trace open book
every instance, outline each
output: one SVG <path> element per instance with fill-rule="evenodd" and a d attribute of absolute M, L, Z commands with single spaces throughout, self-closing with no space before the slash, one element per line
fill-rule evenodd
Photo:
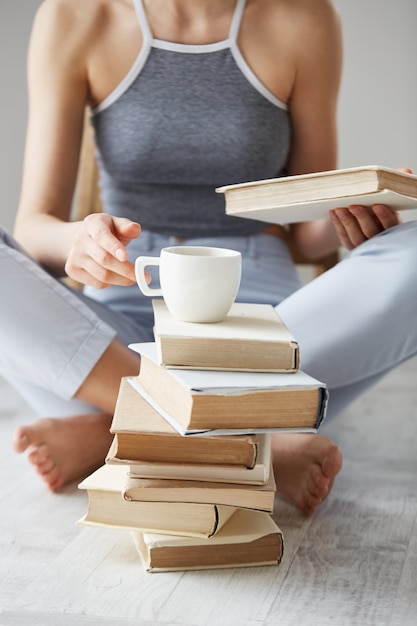
<path fill-rule="evenodd" d="M 225 195 L 226 214 L 270 223 L 285 224 L 327 218 L 329 210 L 354 204 L 368 206 L 381 203 L 398 210 L 417 208 L 417 176 L 391 169 L 378 166 L 365 166 L 257 181 L 220 187 L 216 191 Z"/>

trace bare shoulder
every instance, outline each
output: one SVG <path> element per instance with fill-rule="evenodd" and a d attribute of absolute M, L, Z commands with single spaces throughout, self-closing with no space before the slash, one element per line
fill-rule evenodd
<path fill-rule="evenodd" d="M 303 41 L 321 37 L 325 32 L 340 37 L 340 20 L 338 12 L 332 0 L 249 0 L 248 7 L 265 30 L 271 32 L 286 33 L 286 38 L 291 39 L 295 36 L 303 36 Z"/>
<path fill-rule="evenodd" d="M 299 28 L 302 29 L 306 37 L 319 38 L 326 34 L 328 36 L 340 37 L 340 17 L 335 5 L 331 0 L 297 0 L 293 2 L 287 2 L 295 13 L 298 23 Z"/>
<path fill-rule="evenodd" d="M 66 0 L 44 0 L 37 12 L 33 28 L 34 33 L 40 33 L 44 36 L 57 41 L 65 48 L 80 45 L 93 40 L 106 13 L 106 7 L 110 4 L 110 0 Z"/>
<path fill-rule="evenodd" d="M 295 87 L 311 85 L 318 80 L 337 84 L 340 72 L 342 52 L 342 41 L 339 16 L 332 0 L 248 0 L 246 7 L 246 19 L 243 23 L 240 42 L 243 54 L 261 81 L 282 101 L 288 103 L 293 97 Z M 325 93 L 326 89 L 322 89 L 319 93 Z"/>
<path fill-rule="evenodd" d="M 33 37 L 41 44 L 54 46 L 54 53 L 59 57 L 68 55 L 75 60 L 81 56 L 84 60 L 88 57 L 88 53 L 92 50 L 119 24 L 121 15 L 133 9 L 130 0 L 44 0 L 38 9 L 33 27 Z"/>
<path fill-rule="evenodd" d="M 83 91 L 86 100 L 93 106 L 104 98 L 120 81 L 132 64 L 141 42 L 139 30 L 135 16 L 135 9 L 132 0 L 44 0 L 38 10 L 33 27 L 29 52 L 29 70 L 33 85 L 39 84 L 43 90 L 56 89 L 59 85 L 66 94 L 66 98 L 70 97 L 69 91 Z"/>

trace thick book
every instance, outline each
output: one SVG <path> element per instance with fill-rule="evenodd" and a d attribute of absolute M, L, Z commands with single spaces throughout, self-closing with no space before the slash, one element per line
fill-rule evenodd
<path fill-rule="evenodd" d="M 129 476 L 139 478 L 158 478 L 176 480 L 184 480 L 261 485 L 265 484 L 269 479 L 269 475 L 271 468 L 271 440 L 270 433 L 259 435 L 260 440 L 258 460 L 255 466 L 250 469 L 242 466 L 218 464 L 203 465 L 203 464 L 140 462 L 121 461 L 112 454 L 114 446 L 114 441 L 105 460 L 109 463 L 128 464 Z"/>
<path fill-rule="evenodd" d="M 284 546 L 283 534 L 270 515 L 262 512 L 241 509 L 237 511 L 215 536 L 206 540 L 137 532 L 133 532 L 133 539 L 145 570 L 149 572 L 155 572 L 240 567 L 268 565 L 277 565 L 281 562 Z"/>
<path fill-rule="evenodd" d="M 297 371 L 299 364 L 299 345 L 271 304 L 241 303 L 234 303 L 225 319 L 218 323 L 206 324 L 183 322 L 172 317 L 162 299 L 154 299 L 153 303 L 154 315 L 154 335 L 160 364 L 175 367 L 206 368 L 220 370 L 226 369 L 241 370 L 288 372 Z M 130 346 L 135 351 L 135 343 Z"/>
<path fill-rule="evenodd" d="M 203 481 L 192 481 L 188 480 L 180 481 L 168 479 L 145 479 L 128 476 L 123 491 L 123 497 L 128 503 L 145 502 L 198 503 L 226 505 L 239 508 L 246 508 L 266 511 L 272 514 L 276 489 L 273 471 L 269 471 L 269 481 L 263 485 L 246 485 L 230 483 L 218 483 Z"/>
<path fill-rule="evenodd" d="M 158 364 L 155 343 L 150 342 L 141 344 L 138 350 L 141 356 L 140 375 L 128 379 L 131 385 L 182 434 L 216 434 L 251 432 L 261 432 L 267 430 L 316 431 L 325 416 L 327 402 L 327 392 L 325 384 L 299 370 L 291 374 L 278 373 L 179 369 L 167 368 Z"/>
<path fill-rule="evenodd" d="M 216 191 L 225 195 L 225 214 L 271 223 L 284 224 L 327 218 L 329 210 L 354 204 L 369 206 L 380 203 L 385 204 L 397 210 L 413 209 L 417 208 L 417 176 L 389 168 L 378 166 L 363 166 L 365 167 L 350 168 L 229 185 L 218 188 Z"/>
<path fill-rule="evenodd" d="M 123 491 L 127 477 L 127 470 L 124 466 L 104 465 L 80 483 L 79 488 L 88 491 L 88 507 L 85 516 L 79 521 L 83 524 L 133 530 L 145 530 L 151 532 L 208 538 L 215 534 L 234 513 L 235 507 L 204 503 L 162 501 L 158 502 L 130 502 L 123 498 Z"/>
<path fill-rule="evenodd" d="M 230 469 L 253 469 L 260 464 L 259 456 L 260 448 L 265 437 L 264 434 L 233 435 L 197 437 L 182 437 L 174 427 L 129 384 L 127 378 L 122 378 L 114 415 L 110 429 L 114 436 L 111 454 L 115 460 L 137 463 L 155 462 L 156 463 L 187 464 L 207 466 L 214 465 L 226 466 Z"/>

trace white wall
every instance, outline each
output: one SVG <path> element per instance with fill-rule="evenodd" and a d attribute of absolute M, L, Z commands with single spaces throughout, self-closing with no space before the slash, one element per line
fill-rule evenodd
<path fill-rule="evenodd" d="M 346 167 L 365 164 L 379 164 L 393 167 L 409 166 L 417 173 L 417 39 L 416 35 L 417 17 L 417 0 L 396 0 L 390 3 L 379 0 L 334 0 L 341 14 L 344 27 L 345 60 L 339 112 L 340 142 L 340 167 Z M 0 80 L 1 90 L 0 143 L 0 221 L 8 228 L 12 227 L 19 194 L 27 110 L 26 101 L 26 55 L 31 23 L 36 9 L 42 0 L 0 0 Z"/>
<path fill-rule="evenodd" d="M 26 64 L 27 46 L 34 14 L 37 8 L 41 4 L 41 0 L 1 0 L 0 5 L 0 155 L 0 223 L 9 228 L 12 226 L 19 196 L 27 113 Z"/>
<path fill-rule="evenodd" d="M 368 164 L 377 164 L 393 167 L 409 167 L 417 173 L 417 35 L 417 0 L 398 0 L 385 2 L 381 0 L 334 0 L 341 15 L 344 33 L 344 70 L 339 108 L 340 166 L 345 167 Z"/>

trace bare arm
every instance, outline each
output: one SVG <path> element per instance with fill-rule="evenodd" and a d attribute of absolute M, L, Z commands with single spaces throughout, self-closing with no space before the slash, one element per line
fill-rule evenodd
<path fill-rule="evenodd" d="M 127 254 L 124 246 L 141 231 L 139 225 L 125 220 L 118 220 L 108 216 L 93 216 L 84 222 L 69 222 L 70 213 L 77 172 L 85 108 L 90 98 L 90 66 L 91 51 L 100 36 L 101 16 L 98 12 L 99 3 L 82 3 L 78 0 L 45 0 L 36 16 L 31 37 L 28 62 L 29 116 L 21 196 L 15 227 L 15 237 L 35 259 L 57 275 L 63 275 L 66 271 L 79 281 L 99 287 L 109 284 L 129 284 L 134 281 L 133 267 L 126 262 Z"/>
<path fill-rule="evenodd" d="M 35 19 L 29 49 L 28 65 L 29 115 L 21 196 L 15 227 L 15 237 L 40 263 L 62 275 L 71 240 L 77 228 L 77 224 L 68 224 L 78 163 L 84 110 L 87 100 L 88 87 L 85 64 L 75 55 L 76 42 L 63 31 L 66 19 L 70 30 L 76 29 L 72 12 L 68 12 L 63 4 L 46 1 L 40 8 Z"/>
<path fill-rule="evenodd" d="M 339 17 L 330 2 L 314 1 L 304 4 L 305 17 L 296 39 L 303 44 L 297 47 L 294 82 L 289 104 L 292 123 L 293 140 L 288 167 L 288 173 L 293 175 L 317 171 L 330 170 L 337 167 L 337 103 L 342 67 L 342 37 Z M 336 249 L 340 244 L 333 226 L 330 220 L 292 224 L 291 229 L 294 242 L 303 253 L 312 258 L 325 254 Z"/>
<path fill-rule="evenodd" d="M 338 17 L 327 1 L 312 0 L 303 39 L 305 43 L 302 49 L 302 55 L 298 60 L 293 90 L 290 105 L 294 135 L 293 147 L 289 162 L 289 174 L 295 174 L 334 169 L 337 163 L 336 110 L 342 62 L 341 30 Z M 380 232 L 401 222 L 398 213 L 383 205 L 375 205 L 371 210 L 362 206 L 343 207 L 331 212 L 329 220 L 300 223 L 291 226 L 292 236 L 297 247 L 307 256 L 313 259 L 336 249 L 341 245 L 350 250 Z"/>

